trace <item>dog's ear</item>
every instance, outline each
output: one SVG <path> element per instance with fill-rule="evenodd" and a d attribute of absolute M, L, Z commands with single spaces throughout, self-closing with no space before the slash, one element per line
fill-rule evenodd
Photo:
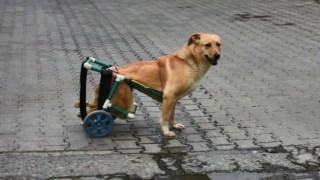
<path fill-rule="evenodd" d="M 195 34 L 191 36 L 190 37 L 188 41 L 188 45 L 191 45 L 193 43 L 198 43 L 200 40 L 200 34 L 198 33 L 199 34 Z"/>

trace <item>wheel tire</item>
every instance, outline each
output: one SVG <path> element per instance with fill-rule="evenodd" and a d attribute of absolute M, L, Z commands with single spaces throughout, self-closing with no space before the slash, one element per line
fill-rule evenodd
<path fill-rule="evenodd" d="M 102 110 L 99 110 L 92 112 L 86 116 L 83 123 L 83 127 L 86 133 L 91 136 L 94 137 L 104 137 L 108 135 L 112 130 L 113 126 L 113 120 L 112 116 L 108 113 Z"/>

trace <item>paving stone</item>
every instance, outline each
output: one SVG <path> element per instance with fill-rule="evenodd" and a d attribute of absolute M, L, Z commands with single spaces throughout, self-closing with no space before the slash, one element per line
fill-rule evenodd
<path fill-rule="evenodd" d="M 210 140 L 213 146 L 223 146 L 233 144 L 229 142 L 227 138 L 223 137 L 214 137 L 212 138 L 208 138 L 208 140 Z"/>
<path fill-rule="evenodd" d="M 148 123 L 148 121 L 134 121 L 132 122 L 133 128 L 133 129 L 138 128 L 146 128 L 150 126 Z"/>
<path fill-rule="evenodd" d="M 308 162 L 313 162 L 317 165 L 316 166 L 319 164 L 319 160 L 316 159 L 318 158 L 313 157 L 315 156 L 310 153 L 306 153 L 304 154 L 300 154 L 294 157 L 296 159 L 296 163 L 301 164 L 306 164 Z"/>
<path fill-rule="evenodd" d="M 142 135 L 147 136 L 145 135 L 152 136 L 156 135 L 156 131 L 158 131 L 154 128 L 138 128 L 140 129 L 136 129 L 137 133 L 137 135 Z"/>
<path fill-rule="evenodd" d="M 235 124 L 231 121 L 233 120 L 229 118 L 225 118 L 219 119 L 213 118 L 215 121 L 217 126 L 219 127 L 222 126 L 220 127 L 225 126 L 232 126 Z"/>
<path fill-rule="evenodd" d="M 247 136 L 245 132 L 246 131 L 241 131 L 232 133 L 226 133 L 224 134 L 228 135 L 230 140 L 239 140 L 252 139 L 252 137 Z"/>
<path fill-rule="evenodd" d="M 227 150 L 231 150 L 235 149 L 236 146 L 234 144 L 230 144 L 230 145 L 214 146 L 215 149 L 222 151 Z"/>
<path fill-rule="evenodd" d="M 198 129 L 205 130 L 215 130 L 220 128 L 216 127 L 214 123 L 200 123 L 196 125 L 200 128 Z"/>
<path fill-rule="evenodd" d="M 280 142 L 268 142 L 262 143 L 264 142 L 258 142 L 260 143 L 255 143 L 258 145 L 262 147 L 263 148 L 277 148 L 281 146 L 283 144 Z"/>
<path fill-rule="evenodd" d="M 188 142 L 199 142 L 206 141 L 201 134 L 188 134 L 186 138 Z"/>
<path fill-rule="evenodd" d="M 128 132 L 132 131 L 130 127 L 130 125 L 124 124 L 126 125 L 118 124 L 114 124 L 113 131 L 117 131 L 121 132 L 126 131 L 130 131 Z"/>
<path fill-rule="evenodd" d="M 221 127 L 222 128 L 224 132 L 231 133 L 236 133 L 241 132 L 239 133 L 244 133 L 244 130 L 242 130 L 238 127 L 233 125 L 230 125 Z"/>
<path fill-rule="evenodd" d="M 141 148 L 137 145 L 137 142 L 129 140 L 120 140 L 122 141 L 118 140 L 120 141 L 114 141 L 115 145 L 116 143 L 116 148 L 119 149 L 137 149 Z"/>
<path fill-rule="evenodd" d="M 85 134 L 86 133 L 82 131 L 81 133 L 68 133 L 68 137 L 66 137 L 67 141 L 74 141 L 78 140 L 83 141 L 89 141 L 90 136 L 89 138 L 89 136 Z"/>
<path fill-rule="evenodd" d="M 64 148 L 67 150 L 93 150 L 94 148 L 94 146 L 90 146 L 92 145 L 87 141 L 79 140 L 71 140 L 73 141 L 68 141 L 68 143 L 69 143 L 67 147 Z"/>
<path fill-rule="evenodd" d="M 173 140 L 169 140 L 167 144 L 162 147 L 164 152 L 175 153 L 182 153 L 187 152 L 187 146 L 183 144 L 178 140 L 176 139 L 171 139 Z"/>
<path fill-rule="evenodd" d="M 221 133 L 221 130 L 207 130 L 202 132 L 206 133 L 205 134 L 206 139 L 207 138 L 214 137 L 220 137 L 224 135 Z"/>
<path fill-rule="evenodd" d="M 1 134 L 4 135 L 4 134 L 8 135 L 12 135 L 16 134 L 16 130 L 17 126 L 14 124 L 2 124 L 0 128 Z"/>
<path fill-rule="evenodd" d="M 46 142 L 45 144 L 49 146 L 67 146 L 67 143 L 65 142 L 65 138 L 61 137 L 46 137 L 45 142 Z"/>
<path fill-rule="evenodd" d="M 66 145 L 54 145 L 52 146 L 48 145 L 44 145 L 42 146 L 44 151 L 62 151 L 66 150 Z"/>
<path fill-rule="evenodd" d="M 266 134 L 266 129 L 262 127 L 255 127 L 253 128 L 245 128 L 245 129 L 248 133 L 250 135 L 255 135 Z"/>
<path fill-rule="evenodd" d="M 161 115 L 161 113 L 157 112 L 147 112 L 148 115 L 152 118 L 160 119 Z"/>
<path fill-rule="evenodd" d="M 202 123 L 210 123 L 213 121 L 209 119 L 211 118 L 205 117 L 195 117 L 197 118 L 192 118 L 192 120 L 195 124 Z"/>
<path fill-rule="evenodd" d="M 277 141 L 272 137 L 272 134 L 261 134 L 259 135 L 255 135 L 254 138 L 255 139 L 257 143 L 268 143 Z"/>
<path fill-rule="evenodd" d="M 193 118 L 198 117 L 202 117 L 206 115 L 201 111 L 199 110 L 192 110 L 194 111 L 189 111 L 187 112 L 190 117 Z"/>
<path fill-rule="evenodd" d="M 190 134 L 197 134 L 198 132 L 197 127 L 195 126 L 191 126 L 187 127 L 181 131 L 183 131 L 183 133 Z"/>
<path fill-rule="evenodd" d="M 163 138 L 159 135 L 160 136 L 140 136 L 136 137 L 139 139 L 139 144 L 146 144 L 159 143 L 161 142 L 161 138 Z"/>
<path fill-rule="evenodd" d="M 199 107 L 193 104 L 189 104 L 191 105 L 184 105 L 183 108 L 188 111 L 197 110 L 199 109 Z"/>
<path fill-rule="evenodd" d="M 237 146 L 237 148 L 242 149 L 248 149 L 259 148 L 258 146 L 254 144 L 253 140 L 234 140 L 236 141 L 231 141 L 234 142 Z"/>
<path fill-rule="evenodd" d="M 286 151 L 296 155 L 297 154 L 299 153 L 299 149 L 297 147 L 293 146 L 283 146 L 283 149 L 286 150 Z"/>
<path fill-rule="evenodd" d="M 243 121 L 239 122 L 239 127 L 244 128 L 256 128 L 257 126 L 256 122 L 254 121 Z"/>
<path fill-rule="evenodd" d="M 319 158 L 320 156 L 320 148 L 318 147 L 316 148 L 315 149 L 315 156 L 316 154 Z"/>
<path fill-rule="evenodd" d="M 66 131 L 69 132 L 75 132 L 75 133 L 79 132 L 83 132 L 83 128 L 80 124 L 80 123 L 77 125 L 70 125 L 66 126 Z M 52 126 L 57 126 L 56 129 L 60 129 L 59 124 L 61 127 L 61 123 L 58 123 L 55 125 Z M 49 125 L 48 129 L 51 129 L 52 125 Z"/>
<path fill-rule="evenodd" d="M 143 151 L 144 153 L 153 154 L 157 154 L 161 152 L 162 151 L 161 144 L 144 144 L 140 146 L 144 147 L 144 151 Z"/>
<path fill-rule="evenodd" d="M 43 143 L 40 141 L 30 141 L 32 142 L 28 141 L 30 142 L 26 141 L 22 141 L 24 142 L 16 142 L 17 145 L 18 143 L 18 150 L 22 150 L 21 149 L 25 151 L 37 151 L 42 149 L 41 144 Z"/>
<path fill-rule="evenodd" d="M 308 139 L 304 139 L 303 141 L 307 142 L 308 144 L 312 144 L 314 146 L 318 145 L 319 143 L 320 145 L 320 139 L 318 138 L 312 138 Z"/>
<path fill-rule="evenodd" d="M 143 152 L 143 149 L 141 148 L 137 149 L 118 149 L 117 151 L 124 154 L 139 154 Z"/>
<path fill-rule="evenodd" d="M 202 152 L 207 151 L 212 149 L 208 147 L 208 143 L 206 142 L 197 142 L 193 143 L 189 143 L 187 144 L 192 146 L 192 150 L 190 151 L 198 152 L 196 151 L 200 152 L 198 151 Z"/>
<path fill-rule="evenodd" d="M 110 137 L 114 140 L 137 140 L 136 136 L 135 138 L 134 136 L 132 132 L 133 131 L 122 132 L 118 132 L 112 131 L 114 132 L 110 133 L 109 137 Z"/>

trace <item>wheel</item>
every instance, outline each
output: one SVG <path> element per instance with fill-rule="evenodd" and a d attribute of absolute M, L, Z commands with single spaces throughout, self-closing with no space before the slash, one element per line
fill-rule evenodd
<path fill-rule="evenodd" d="M 86 133 L 93 137 L 104 137 L 108 135 L 112 130 L 113 126 L 113 120 L 112 116 L 108 113 L 102 110 L 98 110 L 91 113 L 86 116 L 83 123 L 83 127 Z"/>

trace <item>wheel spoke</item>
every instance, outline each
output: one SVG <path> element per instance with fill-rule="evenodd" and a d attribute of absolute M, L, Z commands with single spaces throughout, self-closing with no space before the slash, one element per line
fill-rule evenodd
<path fill-rule="evenodd" d="M 91 119 L 87 119 L 85 123 L 85 126 L 88 128 L 94 128 L 95 124 L 95 121 Z"/>
<path fill-rule="evenodd" d="M 105 125 L 107 125 L 110 120 L 106 117 L 100 121 Z"/>
<path fill-rule="evenodd" d="M 105 123 L 106 128 L 107 127 L 111 127 L 112 129 L 113 124 L 111 120 L 107 121 Z"/>
<path fill-rule="evenodd" d="M 87 122 L 87 124 L 95 124 L 95 120 L 91 119 L 88 119 Z"/>
<path fill-rule="evenodd" d="M 99 114 L 96 114 L 96 119 L 97 121 L 101 121 L 101 116 L 103 115 Z"/>

